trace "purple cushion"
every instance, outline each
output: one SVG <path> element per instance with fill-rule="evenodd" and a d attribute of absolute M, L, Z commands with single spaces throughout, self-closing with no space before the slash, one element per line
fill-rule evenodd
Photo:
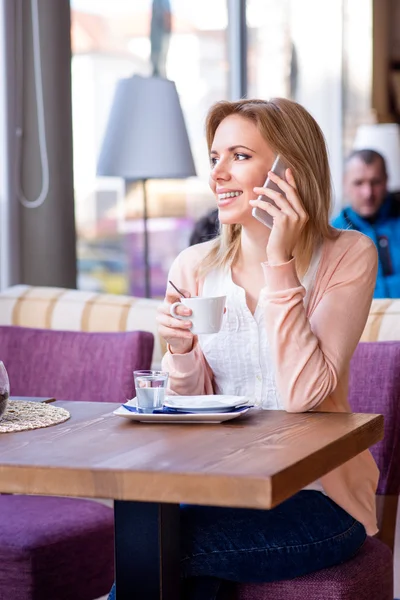
<path fill-rule="evenodd" d="M 0 336 L 1 358 L 9 374 L 11 394 L 17 396 L 53 396 L 60 400 L 101 401 L 113 401 L 121 403 L 134 396 L 133 369 L 150 369 L 154 339 L 152 334 L 147 332 L 96 333 L 49 330 L 10 326 L 0 326 Z"/>
<path fill-rule="evenodd" d="M 349 394 L 349 401 L 353 412 L 376 413 L 385 415 L 385 438 L 371 449 L 381 473 L 378 489 L 378 493 L 399 495 L 400 491 L 399 439 L 400 423 L 400 342 L 369 342 L 359 344 L 351 362 Z M 391 551 L 385 544 L 374 538 L 368 538 L 361 550 L 351 561 L 295 579 L 264 584 L 244 584 L 237 586 L 234 593 L 229 595 L 236 600 L 286 600 L 291 597 L 300 600 L 388 600 L 393 600 L 393 559 Z"/>
<path fill-rule="evenodd" d="M 375 413 L 384 414 L 385 435 L 383 440 L 370 449 L 380 470 L 380 478 L 378 486 L 378 494 L 400 495 L 400 381 L 400 342 L 391 341 L 387 342 L 374 342 L 360 343 L 356 350 L 351 363 L 349 394 L 349 401 L 353 412 Z"/>
<path fill-rule="evenodd" d="M 0 534 L 0 600 L 45 600 L 83 600 L 94 599 L 106 594 L 112 585 L 114 574 L 113 549 L 114 540 L 113 525 L 113 509 L 93 501 L 51 497 L 0 495 L 0 513 L 1 517 Z"/>
<path fill-rule="evenodd" d="M 235 593 L 229 595 L 230 600 L 286 600 L 290 599 L 305 600 L 393 600 L 393 558 L 390 550 L 385 544 L 374 538 L 368 538 L 360 551 L 352 560 L 337 566 L 315 572 L 295 579 L 265 584 L 244 584 L 237 586 Z"/>
<path fill-rule="evenodd" d="M 91 600 L 106 594 L 111 587 L 114 575 L 113 526 L 113 510 L 94 501 L 52 497 L 0 495 L 0 600 L 72 600 Z M 133 369 L 150 369 L 153 347 L 153 335 L 147 332 L 95 333 L 43 330 L 19 327 L 0 327 L 1 358 L 5 364 L 9 375 L 12 395 L 53 396 L 61 400 L 113 401 L 121 403 L 134 395 Z"/>

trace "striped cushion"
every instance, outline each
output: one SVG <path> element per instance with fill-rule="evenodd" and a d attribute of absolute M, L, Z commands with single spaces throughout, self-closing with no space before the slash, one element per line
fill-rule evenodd
<path fill-rule="evenodd" d="M 27 327 L 60 330 L 96 332 L 118 332 L 138 330 L 152 332 L 155 339 L 152 368 L 159 368 L 166 348 L 157 331 L 156 312 L 160 300 L 139 298 L 128 296 L 89 292 L 49 287 L 37 287 L 25 285 L 17 285 L 0 292 L 0 325 L 15 325 Z"/>
<path fill-rule="evenodd" d="M 162 356 L 166 349 L 163 340 L 158 336 L 155 319 L 158 300 L 124 296 L 47 287 L 36 287 L 24 285 L 17 285 L 0 292 L 0 325 L 19 325 L 30 327 L 84 331 L 111 331 L 142 330 L 152 332 L 155 336 L 154 362 L 160 364 Z M 381 341 L 400 340 L 400 299 L 375 299 L 372 304 L 368 319 L 361 341 Z"/>
<path fill-rule="evenodd" d="M 376 341 L 400 341 L 400 299 L 377 299 L 373 300 L 366 326 L 362 336 L 361 341 L 365 342 Z"/>
<path fill-rule="evenodd" d="M 159 368 L 161 359 L 166 350 L 165 344 L 158 334 L 156 322 L 156 311 L 159 300 L 139 298 L 124 296 L 47 287 L 36 287 L 25 285 L 17 285 L 0 292 L 0 325 L 18 325 L 28 327 L 45 328 L 63 330 L 102 332 L 111 332 L 135 330 L 149 331 L 154 334 L 155 342 L 153 357 L 153 368 Z M 375 299 L 372 304 L 367 323 L 360 341 L 381 341 L 400 340 L 400 299 Z"/>

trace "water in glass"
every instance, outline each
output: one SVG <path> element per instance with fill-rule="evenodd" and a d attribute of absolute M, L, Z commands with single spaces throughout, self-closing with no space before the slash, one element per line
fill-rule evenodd
<path fill-rule="evenodd" d="M 136 371 L 134 374 L 138 412 L 150 413 L 157 408 L 161 408 L 164 402 L 168 376 L 167 372 L 155 371 Z"/>

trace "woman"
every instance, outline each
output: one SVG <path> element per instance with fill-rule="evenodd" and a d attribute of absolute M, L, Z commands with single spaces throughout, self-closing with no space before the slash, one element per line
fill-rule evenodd
<path fill-rule="evenodd" d="M 334 231 L 329 225 L 331 182 L 325 142 L 319 126 L 304 108 L 289 100 L 218 102 L 208 113 L 206 130 L 211 162 L 210 185 L 218 204 L 221 233 L 217 239 L 185 249 L 174 262 L 169 278 L 188 295 L 228 295 L 223 325 L 219 334 L 194 336 L 190 331 L 190 323 L 170 316 L 170 305 L 180 299 L 171 287 L 158 313 L 159 331 L 169 346 L 162 367 L 170 373 L 170 388 L 182 395 L 222 393 L 252 396 L 260 408 L 301 412 L 311 410 L 351 412 L 347 399 L 349 364 L 366 322 L 375 283 L 378 256 L 370 239 L 354 231 Z M 292 578 L 348 560 L 359 550 L 367 535 L 376 534 L 375 495 L 378 473 L 370 452 L 364 452 L 272 510 L 264 511 L 187 506 L 181 507 L 182 569 L 188 599 L 215 600 L 224 580 L 243 582 L 263 582 Z M 268 171 L 279 153 L 287 165 L 286 181 Z M 270 230 L 251 215 L 256 206 L 273 216 L 273 226 Z M 267 174 L 279 186 L 281 193 L 261 188 Z M 182 305 L 177 313 L 190 316 L 190 310 Z M 256 198 L 261 194 L 274 201 L 275 205 Z"/>

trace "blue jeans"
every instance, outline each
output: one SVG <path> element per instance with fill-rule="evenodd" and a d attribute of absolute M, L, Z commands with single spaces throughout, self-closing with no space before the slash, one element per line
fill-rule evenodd
<path fill-rule="evenodd" d="M 355 555 L 366 539 L 365 528 L 329 498 L 320 492 L 307 490 L 300 492 L 271 510 L 236 509 L 187 505 L 181 506 L 181 568 L 185 600 L 215 600 L 227 581 L 249 583 L 268 582 L 293 578 L 344 562 Z M 109 600 L 115 600 L 115 587 L 109 594 Z"/>

